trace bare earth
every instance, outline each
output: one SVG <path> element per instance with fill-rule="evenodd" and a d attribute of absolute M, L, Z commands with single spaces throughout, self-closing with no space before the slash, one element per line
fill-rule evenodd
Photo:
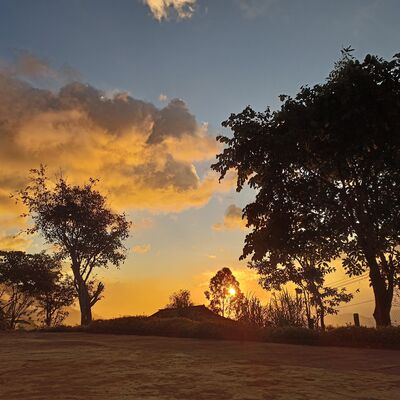
<path fill-rule="evenodd" d="M 291 399 L 316 399 L 320 400 L 339 399 L 400 399 L 400 352 L 395 351 L 280 345 L 276 344 L 209 341 L 170 338 L 80 334 L 76 333 L 18 333 L 0 335 L 0 400 L 21 399 L 25 400 L 42 399 L 61 400 L 83 399 L 87 400 L 140 399 L 182 399 L 186 400 L 205 399 Z"/>

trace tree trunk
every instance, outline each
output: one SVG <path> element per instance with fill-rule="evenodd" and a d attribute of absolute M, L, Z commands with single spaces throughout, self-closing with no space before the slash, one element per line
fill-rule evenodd
<path fill-rule="evenodd" d="M 85 326 L 89 325 L 92 321 L 92 316 L 90 298 L 89 292 L 86 283 L 82 277 L 80 273 L 80 266 L 74 259 L 72 265 L 72 270 L 74 274 L 75 282 L 77 289 L 78 293 L 78 297 L 81 315 L 81 325 Z"/>
<path fill-rule="evenodd" d="M 79 288 L 78 296 L 81 314 L 81 325 L 84 326 L 89 325 L 92 321 L 92 315 L 90 302 L 90 298 L 87 287 L 86 286 L 84 282 L 82 280 L 81 284 L 78 284 L 78 290 Z"/>
<path fill-rule="evenodd" d="M 386 327 L 391 325 L 391 320 L 390 313 L 391 309 L 392 297 L 389 292 L 386 288 L 383 282 L 379 282 L 379 280 L 372 280 L 372 285 L 374 293 L 375 299 L 375 307 L 373 315 L 376 323 L 376 327 Z"/>
<path fill-rule="evenodd" d="M 376 327 L 386 327 L 391 325 L 391 320 L 390 313 L 392 304 L 393 294 L 393 286 L 389 282 L 388 287 L 384 278 L 381 273 L 378 264 L 375 259 L 374 259 L 369 262 L 370 272 L 370 277 L 375 299 L 375 307 L 373 315 L 376 323 Z"/>

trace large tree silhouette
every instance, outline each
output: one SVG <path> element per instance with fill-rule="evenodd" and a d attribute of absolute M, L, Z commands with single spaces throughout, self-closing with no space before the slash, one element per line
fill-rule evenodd
<path fill-rule="evenodd" d="M 30 184 L 19 193 L 19 197 L 28 208 L 28 215 L 33 219 L 34 225 L 29 231 L 31 233 L 40 232 L 48 244 L 55 245 L 61 258 L 70 262 L 79 301 L 81 316 L 81 325 L 88 325 L 92 319 L 91 309 L 101 297 L 105 286 L 100 282 L 95 283 L 93 279 L 93 273 L 95 269 L 112 265 L 117 267 L 125 260 L 126 252 L 123 242 L 129 235 L 130 224 L 127 220 L 125 214 L 117 214 L 108 208 L 105 197 L 94 188 L 96 181 L 92 179 L 83 186 L 69 185 L 64 178 L 59 178 L 56 182 L 54 187 L 50 187 L 44 167 L 31 171 Z"/>
<path fill-rule="evenodd" d="M 310 242 L 315 241 L 316 249 L 323 241 L 333 247 L 332 254 L 344 254 L 344 266 L 350 277 L 368 271 L 375 298 L 374 316 L 377 326 L 389 326 L 394 286 L 399 279 L 400 211 L 400 54 L 389 61 L 369 55 L 362 61 L 352 58 L 350 49 L 346 49 L 325 83 L 309 87 L 302 87 L 296 97 L 280 96 L 283 103 L 279 111 L 255 112 L 249 107 L 239 114 L 232 116 L 222 124 L 233 131 L 233 137 L 219 136 L 218 140 L 226 146 L 213 167 L 223 178 L 230 168 L 238 172 L 237 191 L 241 190 L 246 183 L 257 190 L 256 200 L 245 208 L 244 213 L 252 230 L 247 236 L 242 257 L 251 255 L 254 262 L 277 253 L 300 254 L 291 240 L 300 234 L 309 237 Z M 271 259 L 272 264 L 279 265 L 279 259 Z"/>

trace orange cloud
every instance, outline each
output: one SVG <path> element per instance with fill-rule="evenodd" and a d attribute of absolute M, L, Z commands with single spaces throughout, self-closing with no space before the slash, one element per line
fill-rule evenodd
<path fill-rule="evenodd" d="M 242 230 L 246 230 L 247 219 L 242 217 L 242 209 L 231 203 L 226 210 L 223 221 L 219 223 L 217 223 L 212 226 L 213 230 L 219 231 L 230 230 L 236 230 L 234 229 Z"/>
<path fill-rule="evenodd" d="M 6 235 L 2 236 L 0 233 L 0 250 L 4 250 L 8 251 L 15 250 L 21 250 L 21 251 L 25 250 L 30 246 L 31 242 L 32 241 L 22 236 Z"/>
<path fill-rule="evenodd" d="M 135 99 L 124 92 L 106 93 L 93 87 L 79 83 L 66 84 L 57 92 L 39 89 L 6 73 L 0 73 L 0 156 L 2 163 L 0 174 L 0 210 L 10 210 L 13 202 L 9 198 L 9 194 L 25 186 L 29 169 L 36 168 L 42 163 L 47 165 L 50 174 L 62 172 L 70 182 L 80 184 L 92 177 L 100 179 L 99 189 L 106 194 L 114 207 L 129 209 L 145 209 L 154 212 L 178 212 L 188 208 L 204 206 L 215 193 L 229 191 L 234 185 L 233 177 L 219 185 L 216 174 L 209 172 L 200 177 L 197 170 L 198 163 L 209 163 L 218 150 L 214 137 L 209 133 L 207 125 L 200 125 L 181 99 L 173 99 L 161 110 L 151 104 Z"/>
<path fill-rule="evenodd" d="M 194 12 L 196 0 L 142 0 L 149 8 L 154 18 L 160 21 L 164 19 L 168 19 L 174 12 L 178 19 L 184 19 L 191 18 Z"/>
<path fill-rule="evenodd" d="M 148 253 L 151 249 L 151 245 L 149 244 L 145 244 L 141 245 L 137 245 L 133 246 L 132 251 L 137 254 L 143 254 Z"/>

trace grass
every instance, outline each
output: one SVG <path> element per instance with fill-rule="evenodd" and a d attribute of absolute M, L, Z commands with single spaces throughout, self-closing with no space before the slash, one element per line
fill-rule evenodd
<path fill-rule="evenodd" d="M 362 327 L 350 327 L 331 328 L 324 332 L 292 327 L 275 328 L 271 327 L 265 328 L 257 328 L 230 320 L 222 321 L 195 321 L 185 318 L 161 318 L 137 316 L 138 317 L 127 317 L 105 320 L 96 320 L 86 327 L 59 327 L 46 330 L 53 332 L 68 331 L 111 334 L 127 334 L 145 336 L 159 336 L 204 339 L 251 341 L 311 345 L 395 349 L 400 350 L 400 327 L 383 328 L 379 329 Z"/>

